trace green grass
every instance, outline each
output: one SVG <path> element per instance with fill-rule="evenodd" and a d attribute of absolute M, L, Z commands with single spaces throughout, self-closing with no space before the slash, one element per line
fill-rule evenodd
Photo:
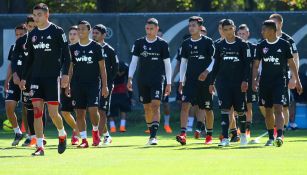
<path fill-rule="evenodd" d="M 107 174 L 135 175 L 142 174 L 165 175 L 194 174 L 200 175 L 203 174 L 209 175 L 222 174 L 246 174 L 250 175 L 257 174 L 306 174 L 307 170 L 307 143 L 306 130 L 291 131 L 287 132 L 287 136 L 284 144 L 281 148 L 273 147 L 264 147 L 263 145 L 267 138 L 261 139 L 262 144 L 250 145 L 243 148 L 236 144 L 226 148 L 217 148 L 218 140 L 215 138 L 213 146 L 205 146 L 202 140 L 196 140 L 192 138 L 192 133 L 189 133 L 190 137 L 186 146 L 180 146 L 174 139 L 176 134 L 166 135 L 160 127 L 159 140 L 159 145 L 150 147 L 146 146 L 147 136 L 143 134 L 144 128 L 143 125 L 130 126 L 128 133 L 122 134 L 118 133 L 113 135 L 113 142 L 109 147 L 98 148 L 78 149 L 70 145 L 65 153 L 60 156 L 57 152 L 57 139 L 55 138 L 56 130 L 52 126 L 46 133 L 48 143 L 46 147 L 44 157 L 30 157 L 35 148 L 10 147 L 12 139 L 12 134 L 0 131 L 0 175 L 19 175 L 23 174 L 32 175 L 38 174 L 43 175 L 74 174 L 72 175 Z M 261 134 L 264 130 L 258 130 L 254 132 L 255 137 Z"/>

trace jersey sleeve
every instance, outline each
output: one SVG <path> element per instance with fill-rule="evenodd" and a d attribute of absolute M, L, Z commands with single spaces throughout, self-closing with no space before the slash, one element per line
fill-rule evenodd
<path fill-rule="evenodd" d="M 68 42 L 65 34 L 62 28 L 58 28 L 57 30 L 58 36 L 58 38 L 57 38 L 62 51 L 62 71 L 63 75 L 68 75 L 68 72 L 71 60 L 71 54 L 70 54 Z"/>
<path fill-rule="evenodd" d="M 140 55 L 140 45 L 138 40 L 136 40 L 132 47 L 131 52 L 131 54 L 139 57 Z"/>
<path fill-rule="evenodd" d="M 180 48 L 180 53 L 179 51 L 180 57 L 181 58 L 183 58 L 188 59 L 189 55 L 188 54 L 188 48 L 186 46 L 186 42 L 183 42 Z"/>
<path fill-rule="evenodd" d="M 215 53 L 215 47 L 213 42 L 210 38 L 209 41 L 209 45 L 208 43 L 209 47 L 209 50 L 208 51 L 210 52 L 208 53 L 210 57 L 213 57 Z"/>
<path fill-rule="evenodd" d="M 17 71 L 17 63 L 20 51 L 20 46 L 19 48 L 20 44 L 20 39 L 18 39 L 15 44 L 14 48 L 11 54 L 11 65 L 12 73 L 18 72 Z"/>
<path fill-rule="evenodd" d="M 285 52 L 284 50 L 285 53 L 284 54 L 287 59 L 289 59 L 293 58 L 293 54 L 292 56 L 293 50 L 291 45 L 290 44 L 292 43 L 287 42 L 285 45 Z"/>
<path fill-rule="evenodd" d="M 251 49 L 246 42 L 242 42 L 242 49 L 243 47 L 242 53 L 244 54 L 242 54 L 244 66 L 243 69 L 244 67 L 244 74 L 242 82 L 243 81 L 249 82 L 248 81 L 250 73 L 250 69 L 251 57 Z"/>
<path fill-rule="evenodd" d="M 71 61 L 71 62 L 76 63 L 75 52 L 74 54 L 75 50 L 73 45 L 72 45 L 68 47 L 70 48 L 70 49 Z"/>
<path fill-rule="evenodd" d="M 34 50 L 33 45 L 31 39 L 32 41 L 32 37 L 31 33 L 30 33 L 27 38 L 25 45 L 25 50 L 26 48 L 25 52 L 26 52 L 28 56 L 26 58 L 25 64 L 23 69 L 22 72 L 22 79 L 25 80 L 28 78 L 32 70 L 32 67 L 34 59 Z"/>
<path fill-rule="evenodd" d="M 215 81 L 216 77 L 218 73 L 221 61 L 220 47 L 219 44 L 216 44 L 215 47 L 215 51 L 214 56 L 213 56 L 215 60 L 212 71 L 210 77 L 210 84 L 212 84 L 213 85 Z"/>
<path fill-rule="evenodd" d="M 262 56 L 263 51 L 261 45 L 262 44 L 258 44 L 256 47 L 256 52 L 255 53 L 254 60 L 259 60 L 260 61 L 262 59 L 263 55 Z"/>
<path fill-rule="evenodd" d="M 119 69 L 119 62 L 118 58 L 114 49 L 110 48 L 109 47 L 109 51 L 108 55 L 109 53 L 108 57 L 110 57 L 107 59 L 110 59 L 111 67 L 112 67 L 111 74 L 111 79 L 114 80 L 116 76 Z"/>
<path fill-rule="evenodd" d="M 162 56 L 161 54 L 162 59 L 166 59 L 170 58 L 169 48 L 168 43 L 164 42 L 162 50 Z"/>
<path fill-rule="evenodd" d="M 295 41 L 294 42 L 293 38 L 290 37 L 288 41 L 290 43 L 292 51 L 292 53 L 298 53 L 297 47 Z"/>
<path fill-rule="evenodd" d="M 96 52 L 93 53 L 95 53 L 94 57 L 97 58 L 98 61 L 105 60 L 104 54 L 105 50 L 103 49 L 101 45 L 97 45 L 97 47 Z"/>

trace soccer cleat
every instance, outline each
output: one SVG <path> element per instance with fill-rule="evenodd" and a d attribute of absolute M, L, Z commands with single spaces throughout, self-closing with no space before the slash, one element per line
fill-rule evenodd
<path fill-rule="evenodd" d="M 230 140 L 230 142 L 239 142 L 240 141 L 240 137 L 238 136 L 232 136 Z"/>
<path fill-rule="evenodd" d="M 31 140 L 30 145 L 29 143 L 29 147 L 35 147 L 37 143 L 37 141 L 36 137 L 33 137 Z"/>
<path fill-rule="evenodd" d="M 33 153 L 32 152 L 32 156 L 44 156 L 44 149 L 42 147 L 38 147 L 36 151 Z"/>
<path fill-rule="evenodd" d="M 276 147 L 281 147 L 283 144 L 283 138 L 281 137 L 277 137 L 274 144 Z"/>
<path fill-rule="evenodd" d="M 22 145 L 24 147 L 25 147 L 29 146 L 31 142 L 31 138 L 29 137 L 28 136 Z"/>
<path fill-rule="evenodd" d="M 205 141 L 205 145 L 211 145 L 213 141 L 212 136 L 207 135 Z"/>
<path fill-rule="evenodd" d="M 81 144 L 76 147 L 78 148 L 88 148 L 89 147 L 87 139 L 82 139 L 82 140 Z"/>
<path fill-rule="evenodd" d="M 65 152 L 67 144 L 67 141 L 66 136 L 60 136 L 59 139 L 58 149 L 58 153 L 61 154 Z"/>
<path fill-rule="evenodd" d="M 104 145 L 108 145 L 112 143 L 112 137 L 110 136 L 105 136 L 103 142 Z"/>
<path fill-rule="evenodd" d="M 111 127 L 110 130 L 111 133 L 115 133 L 116 131 L 116 127 Z"/>
<path fill-rule="evenodd" d="M 157 138 L 149 138 L 147 145 L 157 145 L 158 143 L 158 142 Z"/>
<path fill-rule="evenodd" d="M 230 144 L 229 139 L 227 138 L 223 138 L 222 140 L 218 145 L 218 146 L 223 147 L 229 146 Z"/>
<path fill-rule="evenodd" d="M 273 139 L 269 139 L 266 143 L 265 146 L 273 146 L 274 144 L 274 140 Z"/>
<path fill-rule="evenodd" d="M 144 131 L 146 132 L 144 133 L 150 134 L 150 130 L 148 129 Z"/>
<path fill-rule="evenodd" d="M 241 146 L 246 146 L 248 143 L 247 137 L 245 133 L 241 133 L 240 136 L 240 142 Z"/>
<path fill-rule="evenodd" d="M 165 132 L 168 133 L 172 133 L 172 130 L 170 126 L 168 125 L 164 125 Z"/>
<path fill-rule="evenodd" d="M 16 135 L 15 133 L 15 137 L 13 143 L 12 141 L 12 146 L 17 146 L 22 139 L 23 138 L 23 134 L 21 134 L 17 133 Z"/>
<path fill-rule="evenodd" d="M 74 145 L 78 145 L 79 143 L 79 137 L 78 137 L 76 132 L 73 132 L 71 140 L 71 144 Z"/>
<path fill-rule="evenodd" d="M 182 145 L 186 145 L 186 133 L 181 133 L 181 134 L 176 136 L 176 138 L 177 142 L 178 142 Z"/>
<path fill-rule="evenodd" d="M 250 138 L 251 134 L 251 133 L 250 129 L 246 129 L 246 137 L 249 138 Z"/>
<path fill-rule="evenodd" d="M 201 136 L 201 131 L 197 130 L 195 130 L 194 134 L 194 138 L 197 139 L 199 139 Z"/>
<path fill-rule="evenodd" d="M 120 126 L 120 132 L 126 132 L 126 127 L 124 126 Z"/>
<path fill-rule="evenodd" d="M 99 145 L 101 141 L 99 134 L 99 131 L 92 131 L 92 134 L 93 142 L 92 146 L 99 146 Z"/>

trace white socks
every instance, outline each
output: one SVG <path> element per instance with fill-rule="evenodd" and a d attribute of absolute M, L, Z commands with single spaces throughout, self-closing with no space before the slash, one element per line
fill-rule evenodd
<path fill-rule="evenodd" d="M 164 125 L 169 125 L 170 115 L 164 115 Z"/>
<path fill-rule="evenodd" d="M 19 127 L 15 128 L 13 128 L 15 134 L 22 134 L 22 133 Z"/>
<path fill-rule="evenodd" d="M 87 139 L 87 132 L 86 131 L 82 131 L 81 133 L 80 131 L 80 135 L 81 139 Z"/>
<path fill-rule="evenodd" d="M 58 129 L 59 136 L 61 137 L 62 136 L 66 136 L 67 135 L 65 131 L 64 126 L 62 129 Z"/>

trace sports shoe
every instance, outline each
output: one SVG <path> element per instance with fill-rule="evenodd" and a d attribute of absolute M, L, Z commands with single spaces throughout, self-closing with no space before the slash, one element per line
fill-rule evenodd
<path fill-rule="evenodd" d="M 31 142 L 31 138 L 29 137 L 28 136 L 22 145 L 24 147 L 25 147 L 29 146 Z"/>
<path fill-rule="evenodd" d="M 36 137 L 33 137 L 31 140 L 30 145 L 29 143 L 29 147 L 35 147 L 37 143 L 37 141 Z"/>
<path fill-rule="evenodd" d="M 64 135 L 66 136 L 61 136 L 59 137 L 58 152 L 60 154 L 64 153 L 66 149 L 67 143 L 67 141 L 66 137 L 68 136 Z"/>
<path fill-rule="evenodd" d="M 229 146 L 230 144 L 229 139 L 227 138 L 223 138 L 222 140 L 218 145 L 218 146 L 223 147 Z"/>
<path fill-rule="evenodd" d="M 100 144 L 101 140 L 99 135 L 99 131 L 92 131 L 92 134 L 93 142 L 92 146 L 98 146 Z"/>
<path fill-rule="evenodd" d="M 82 140 L 81 144 L 76 147 L 78 148 L 88 148 L 89 147 L 87 139 L 82 139 Z"/>
<path fill-rule="evenodd" d="M 77 132 L 73 132 L 71 139 L 71 144 L 74 145 L 78 145 L 79 143 L 79 139 L 76 133 Z"/>
<path fill-rule="evenodd" d="M 115 133 L 116 131 L 116 127 L 111 127 L 110 130 L 111 133 Z"/>
<path fill-rule="evenodd" d="M 149 138 L 147 145 L 157 145 L 158 143 L 158 142 L 157 138 Z"/>
<path fill-rule="evenodd" d="M 181 134 L 176 136 L 176 138 L 177 142 L 178 142 L 182 145 L 186 145 L 186 133 L 181 133 Z"/>
<path fill-rule="evenodd" d="M 44 149 L 42 147 L 38 147 L 36 151 L 33 153 L 32 152 L 32 156 L 44 156 Z"/>
<path fill-rule="evenodd" d="M 195 130 L 194 134 L 194 138 L 197 139 L 199 139 L 201 136 L 201 131 L 197 130 Z"/>
<path fill-rule="evenodd" d="M 103 142 L 104 145 L 108 145 L 112 143 L 112 137 L 110 136 L 105 136 Z"/>
<path fill-rule="evenodd" d="M 240 136 L 240 142 L 241 146 L 246 146 L 248 143 L 247 137 L 245 133 L 241 133 Z"/>
<path fill-rule="evenodd" d="M 273 139 L 269 139 L 266 143 L 265 146 L 273 146 L 274 144 L 274 140 Z"/>
<path fill-rule="evenodd" d="M 232 136 L 230 140 L 230 142 L 239 142 L 240 141 L 240 137 L 238 135 L 236 136 Z"/>
<path fill-rule="evenodd" d="M 165 132 L 168 133 L 172 133 L 172 130 L 170 126 L 168 125 L 164 125 Z"/>
<path fill-rule="evenodd" d="M 124 126 L 120 126 L 120 132 L 126 132 L 126 127 Z"/>
<path fill-rule="evenodd" d="M 276 147 L 281 147 L 283 144 L 283 138 L 281 137 L 277 137 L 274 144 Z"/>
<path fill-rule="evenodd" d="M 205 141 L 205 145 L 211 145 L 213 140 L 212 137 L 212 136 L 207 135 Z"/>
<path fill-rule="evenodd" d="M 17 146 L 22 139 L 23 138 L 23 134 L 16 133 L 15 136 L 13 143 L 12 141 L 12 146 Z"/>

